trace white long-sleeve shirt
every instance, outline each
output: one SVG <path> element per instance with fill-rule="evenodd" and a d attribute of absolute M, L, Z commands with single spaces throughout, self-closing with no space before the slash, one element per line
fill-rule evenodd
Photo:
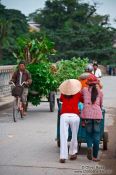
<path fill-rule="evenodd" d="M 94 73 L 94 69 L 92 72 L 97 78 L 100 78 L 102 75 L 101 71 L 98 67 Z"/>

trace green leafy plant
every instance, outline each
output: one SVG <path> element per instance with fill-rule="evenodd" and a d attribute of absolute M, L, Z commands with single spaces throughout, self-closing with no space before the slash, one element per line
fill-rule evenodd
<path fill-rule="evenodd" d="M 38 64 L 29 64 L 27 68 L 31 74 L 32 78 L 33 81 L 31 86 L 30 87 L 30 91 L 28 99 L 29 103 L 30 101 L 33 105 L 37 105 L 40 104 L 41 99 L 44 95 L 45 96 L 48 98 L 50 92 L 56 90 L 57 88 L 57 81 L 55 79 L 54 74 L 52 74 L 51 69 L 51 63 L 47 63 L 47 64 L 44 62 L 42 62 Z"/>
<path fill-rule="evenodd" d="M 83 74 L 86 64 L 87 66 L 88 60 L 87 58 L 80 59 L 82 58 L 74 58 L 76 57 L 72 58 L 71 60 L 62 60 L 58 62 L 57 63 L 57 71 L 56 75 L 57 85 L 61 85 L 59 84 L 62 83 L 64 80 L 73 78 L 76 79 L 81 75 L 82 72 Z"/>
<path fill-rule="evenodd" d="M 30 102 L 34 105 L 36 105 L 40 104 L 42 97 L 44 96 L 48 98 L 51 91 L 56 91 L 61 83 L 65 80 L 67 79 L 74 78 L 78 78 L 79 75 L 83 72 L 84 72 L 84 68 L 88 61 L 87 57 L 83 59 L 79 58 L 75 58 L 75 57 L 70 60 L 62 60 L 54 64 L 50 63 L 49 58 L 49 56 L 55 53 L 54 47 L 54 43 L 50 41 L 46 38 L 40 39 L 22 38 L 22 37 L 18 39 L 18 47 L 17 52 L 13 54 L 18 60 L 18 61 L 22 60 L 22 59 L 26 61 L 27 65 L 27 68 L 31 74 L 32 78 L 32 85 L 30 86 L 28 100 Z"/>

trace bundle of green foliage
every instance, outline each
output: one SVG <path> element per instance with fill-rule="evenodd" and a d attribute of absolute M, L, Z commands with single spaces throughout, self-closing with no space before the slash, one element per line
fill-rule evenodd
<path fill-rule="evenodd" d="M 58 87 L 64 80 L 69 79 L 78 79 L 79 76 L 84 72 L 85 68 L 85 67 L 88 63 L 88 59 L 86 58 L 80 59 L 82 58 L 74 58 L 76 57 L 73 58 L 69 60 L 62 60 L 58 62 L 57 63 L 57 72 L 55 76 L 56 76 L 57 84 Z"/>
<path fill-rule="evenodd" d="M 52 91 L 56 90 L 57 88 L 57 82 L 55 78 L 53 73 L 51 71 L 51 63 L 40 62 L 41 63 L 35 64 L 29 64 L 27 68 L 31 74 L 32 78 L 32 82 L 33 80 L 31 87 L 30 85 L 29 94 L 28 101 L 32 103 L 33 105 L 37 105 L 41 103 L 40 102 L 43 96 L 49 97 L 49 93 Z"/>
<path fill-rule="evenodd" d="M 30 86 L 29 93 L 28 101 L 32 103 L 34 105 L 39 105 L 41 101 L 43 96 L 47 97 L 48 99 L 50 92 L 55 91 L 57 90 L 59 86 L 64 80 L 72 78 L 77 78 L 81 75 L 80 74 L 84 72 L 84 69 L 87 63 L 88 63 L 88 59 L 86 58 L 83 59 L 79 58 L 75 58 L 75 57 L 69 60 L 62 60 L 54 64 L 50 63 L 49 57 L 55 53 L 54 47 L 54 43 L 49 40 L 48 38 L 44 37 L 34 39 L 32 38 L 26 38 L 20 37 L 17 41 L 18 48 L 14 54 L 17 60 L 18 61 L 22 60 L 22 59 L 26 61 L 27 65 L 28 65 L 27 68 L 31 74 L 32 78 L 32 85 Z"/>
<path fill-rule="evenodd" d="M 36 105 L 40 104 L 42 97 L 45 96 L 48 98 L 51 91 L 56 91 L 61 83 L 65 80 L 68 79 L 72 78 L 77 79 L 84 71 L 86 64 L 87 66 L 88 60 L 87 58 L 79 59 L 81 58 L 73 58 L 70 60 L 62 60 L 56 63 L 57 70 L 56 68 L 55 72 L 52 66 L 52 63 L 41 62 L 37 64 L 29 64 L 27 68 L 29 71 L 31 73 L 33 82 L 30 88 L 30 90 L 28 100 L 30 102 L 34 105 Z"/>

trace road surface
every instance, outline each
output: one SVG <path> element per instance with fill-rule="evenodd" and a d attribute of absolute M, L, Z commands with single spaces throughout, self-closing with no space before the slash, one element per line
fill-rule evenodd
<path fill-rule="evenodd" d="M 55 140 L 56 136 L 57 111 L 57 105 L 53 113 L 49 112 L 49 103 L 40 103 L 42 104 L 36 107 L 29 104 L 28 115 L 21 121 L 20 117 L 16 123 L 13 122 L 12 117 L 12 108 L 5 109 L 0 111 L 0 175 L 60 175 L 65 175 L 63 174 L 72 175 L 77 175 L 77 174 L 81 175 L 102 174 L 114 174 L 113 169 L 115 165 L 111 169 L 110 165 L 106 167 L 107 162 L 105 162 L 107 159 L 107 151 L 103 152 L 102 149 L 102 145 L 100 145 L 100 155 L 101 159 L 100 163 L 92 162 L 94 161 L 87 160 L 86 155 L 86 144 L 82 144 L 81 152 L 79 152 L 78 159 L 74 161 L 67 160 L 65 164 L 59 163 L 59 149 Z M 104 107 L 106 111 L 105 129 L 110 133 L 110 128 L 114 126 L 114 117 L 116 114 L 114 111 L 116 108 L 116 92 L 115 94 L 116 86 L 116 77 L 107 76 L 102 78 L 103 83 L 104 87 L 103 89 L 104 95 Z M 116 158 L 112 156 L 112 164 L 115 164 Z M 111 141 L 111 148 L 115 148 L 112 145 L 113 144 Z M 114 155 L 115 149 L 114 152 L 111 151 Z M 112 140 L 113 138 L 113 133 L 112 134 Z M 108 161 L 110 160 L 108 157 Z"/>

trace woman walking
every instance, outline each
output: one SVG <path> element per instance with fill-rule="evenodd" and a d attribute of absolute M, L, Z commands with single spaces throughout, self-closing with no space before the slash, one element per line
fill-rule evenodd
<path fill-rule="evenodd" d="M 84 120 L 85 119 L 86 134 L 87 148 L 88 146 L 87 158 L 90 160 L 97 161 L 99 160 L 98 155 L 99 150 L 100 134 L 100 124 L 102 117 L 102 109 L 103 96 L 102 92 L 99 87 L 98 84 L 99 84 L 99 80 L 94 76 L 90 75 L 87 81 L 88 86 L 84 88 L 83 88 L 82 92 L 84 100 L 84 107 L 82 111 L 81 116 Z"/>

